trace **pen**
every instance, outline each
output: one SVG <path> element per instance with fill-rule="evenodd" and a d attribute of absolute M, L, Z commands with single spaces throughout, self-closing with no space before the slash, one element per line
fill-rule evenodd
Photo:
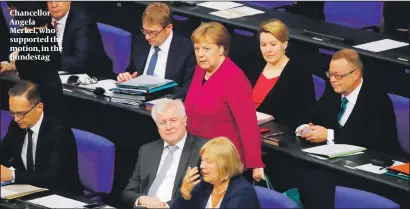
<path fill-rule="evenodd" d="M 278 133 L 269 134 L 264 136 L 265 137 L 270 137 L 283 135 L 286 133 L 282 132 L 278 132 Z"/>

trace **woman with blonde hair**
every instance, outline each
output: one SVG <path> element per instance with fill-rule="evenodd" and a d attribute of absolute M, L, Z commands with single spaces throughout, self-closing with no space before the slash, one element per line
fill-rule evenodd
<path fill-rule="evenodd" d="M 309 111 L 315 103 L 315 92 L 311 72 L 309 68 L 305 65 L 297 60 L 289 57 L 286 54 L 289 39 L 287 26 L 281 21 L 277 19 L 271 19 L 262 23 L 258 29 L 257 33 L 260 44 L 260 49 L 263 57 L 266 62 L 265 66 L 249 77 L 253 87 L 253 99 L 255 107 L 258 111 L 271 115 L 280 123 L 295 127 L 305 120 Z"/>
<path fill-rule="evenodd" d="M 243 168 L 238 151 L 230 140 L 224 137 L 217 137 L 207 142 L 200 151 L 201 162 L 200 169 L 204 180 L 200 180 L 199 172 L 197 167 L 188 169 L 180 190 L 172 204 L 172 208 L 260 208 L 260 204 L 254 187 L 241 175 Z"/>
<path fill-rule="evenodd" d="M 252 177 L 258 181 L 264 178 L 264 174 L 261 150 L 261 144 L 259 128 L 257 124 L 256 114 L 252 99 L 252 88 L 249 81 L 241 69 L 227 56 L 230 48 L 230 35 L 226 28 L 221 24 L 217 22 L 209 22 L 203 23 L 193 32 L 191 38 L 194 44 L 194 49 L 198 65 L 196 67 L 194 74 L 185 102 L 185 106 L 188 118 L 189 118 L 187 128 L 190 133 L 205 138 L 211 138 L 222 136 L 229 138 L 236 147 L 246 169 L 253 169 Z"/>

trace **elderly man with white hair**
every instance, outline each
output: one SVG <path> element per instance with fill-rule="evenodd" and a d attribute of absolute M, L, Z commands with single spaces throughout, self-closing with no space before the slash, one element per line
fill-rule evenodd
<path fill-rule="evenodd" d="M 133 174 L 121 196 L 122 201 L 129 207 L 167 208 L 180 188 L 184 176 L 188 167 L 199 167 L 200 159 L 199 153 L 202 146 L 206 143 L 206 139 L 191 135 L 186 131 L 187 120 L 184 105 L 180 100 L 166 99 L 154 105 L 151 115 L 157 126 L 161 139 L 151 142 L 140 147 L 137 162 Z"/>

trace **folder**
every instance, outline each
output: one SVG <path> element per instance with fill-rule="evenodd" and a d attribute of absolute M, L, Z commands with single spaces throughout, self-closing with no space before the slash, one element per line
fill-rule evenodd
<path fill-rule="evenodd" d="M 390 170 L 391 170 L 405 174 L 410 175 L 409 168 L 409 163 L 405 163 L 405 164 L 398 165 L 396 166 L 392 166 L 387 169 Z"/>

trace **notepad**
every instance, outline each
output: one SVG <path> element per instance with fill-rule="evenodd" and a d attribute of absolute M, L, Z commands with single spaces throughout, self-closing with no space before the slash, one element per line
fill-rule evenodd
<path fill-rule="evenodd" d="M 49 208 L 81 208 L 86 205 L 88 205 L 86 203 L 67 198 L 57 195 L 50 195 L 48 196 L 39 198 L 28 201 L 28 202 L 39 205 Z"/>
<path fill-rule="evenodd" d="M 329 158 L 333 158 L 340 157 L 353 154 L 356 153 L 366 150 L 366 148 L 352 145 L 342 144 L 331 144 L 327 145 L 323 145 L 305 149 L 301 150 L 304 152 Z"/>
<path fill-rule="evenodd" d="M 274 117 L 270 115 L 260 112 L 256 112 L 257 120 L 258 125 L 262 125 L 270 121 L 274 120 Z"/>
<path fill-rule="evenodd" d="M 14 184 L 12 185 L 2 186 L 1 189 L 1 198 L 6 199 L 12 199 L 28 195 L 44 191 L 46 191 L 49 189 L 37 187 L 31 185 L 23 184 Z"/>

